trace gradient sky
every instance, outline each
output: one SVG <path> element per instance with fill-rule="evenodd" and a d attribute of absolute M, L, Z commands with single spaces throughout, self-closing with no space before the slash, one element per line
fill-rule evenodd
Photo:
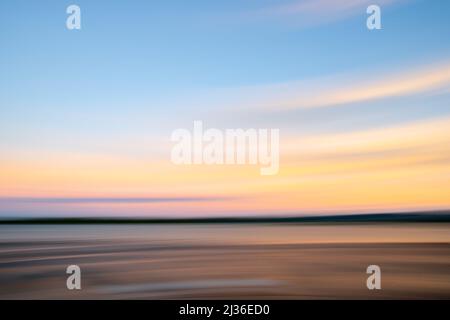
<path fill-rule="evenodd" d="M 5 0 L 0 2 L 0 216 L 88 216 L 97 215 L 160 216 L 352 213 L 450 208 L 450 27 L 450 2 L 434 0 L 339 0 L 115 1 L 35 1 Z M 202 120 L 208 128 L 280 128 L 280 173 L 275 176 L 259 176 L 259 166 L 175 166 L 170 162 L 171 132 L 178 128 L 192 128 L 193 120 Z M 366 7 L 374 3 L 380 4 L 382 12 L 382 30 L 369 31 L 366 27 Z M 71 3 L 81 6 L 82 30 L 66 30 L 66 9 Z"/>

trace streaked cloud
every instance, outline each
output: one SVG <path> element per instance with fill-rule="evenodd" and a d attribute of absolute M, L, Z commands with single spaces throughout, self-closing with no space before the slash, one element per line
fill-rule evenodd
<path fill-rule="evenodd" d="M 260 176 L 257 168 L 250 166 L 175 166 L 162 159 L 149 162 L 141 159 L 80 157 L 55 156 L 52 161 L 33 161 L 0 165 L 0 190 L 3 197 L 24 199 L 16 203 L 2 202 L 1 214 L 33 212 L 46 215 L 63 213 L 81 215 L 104 215 L 155 216 L 176 215 L 199 216 L 306 213 L 335 212 L 365 212 L 389 210 L 424 209 L 441 209 L 450 206 L 450 118 L 441 118 L 394 125 L 388 127 L 306 136 L 283 136 L 281 143 L 281 165 L 279 174 L 269 178 Z"/>
<path fill-rule="evenodd" d="M 172 203 L 195 202 L 209 202 L 231 200 L 231 197 L 223 197 L 205 196 L 203 197 L 24 197 L 0 198 L 0 203 L 23 203 L 46 204 L 119 204 L 131 204 L 160 203 Z"/>
<path fill-rule="evenodd" d="M 250 110 L 267 112 L 340 106 L 356 103 L 361 103 L 390 98 L 411 96 L 420 94 L 425 95 L 446 94 L 450 89 L 450 62 L 444 62 L 436 64 L 416 66 L 389 71 L 368 69 L 363 72 L 334 75 L 277 84 L 236 88 L 222 91 L 206 97 L 211 101 L 202 101 L 203 104 L 209 103 L 220 107 L 225 110 Z"/>
<path fill-rule="evenodd" d="M 289 1 L 277 1 L 277 4 L 269 5 L 254 11 L 250 16 L 257 19 L 276 19 L 284 22 L 302 26 L 311 26 L 329 23 L 341 20 L 358 14 L 365 15 L 367 7 L 372 4 L 376 4 L 380 6 L 385 6 L 397 3 L 406 2 L 406 0 L 380 0 L 375 2 L 370 0 L 342 0 L 338 1 L 334 0 L 291 0 Z"/>
<path fill-rule="evenodd" d="M 420 153 L 426 150 L 439 148 L 450 152 L 450 118 L 433 119 L 426 120 L 380 128 L 368 129 L 360 131 L 324 134 L 311 136 L 295 137 L 286 138 L 283 144 L 283 149 L 286 154 L 290 154 L 298 159 L 316 159 L 320 157 L 327 159 L 334 156 L 357 156 L 366 155 L 372 156 L 379 154 L 386 156 L 402 153 L 407 154 L 413 152 Z M 435 152 L 426 154 L 432 156 L 441 156 L 441 154 Z"/>

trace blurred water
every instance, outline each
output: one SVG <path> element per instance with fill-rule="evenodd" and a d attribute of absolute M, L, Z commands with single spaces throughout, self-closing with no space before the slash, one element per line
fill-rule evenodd
<path fill-rule="evenodd" d="M 249 224 L 103 225 L 0 225 L 0 299 L 110 299 L 131 298 L 135 299 L 216 298 L 231 299 L 252 298 L 294 299 L 329 298 L 450 298 L 450 224 L 441 223 L 385 224 Z M 372 264 L 380 265 L 382 272 L 382 291 L 369 291 L 366 287 L 366 267 Z M 82 268 L 82 290 L 66 290 L 66 267 L 73 263 Z"/>

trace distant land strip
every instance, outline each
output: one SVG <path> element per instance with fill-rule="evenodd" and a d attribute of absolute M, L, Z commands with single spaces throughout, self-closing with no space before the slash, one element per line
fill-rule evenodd
<path fill-rule="evenodd" d="M 450 211 L 435 211 L 431 212 L 421 212 L 389 213 L 358 214 L 314 216 L 252 217 L 240 217 L 182 218 L 141 218 L 87 217 L 30 218 L 0 218 L 0 225 L 23 224 L 205 224 L 228 223 L 378 223 L 388 222 L 409 223 L 425 223 L 450 222 Z"/>

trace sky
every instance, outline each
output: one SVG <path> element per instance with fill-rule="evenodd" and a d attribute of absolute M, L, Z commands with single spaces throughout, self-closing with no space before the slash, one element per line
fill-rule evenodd
<path fill-rule="evenodd" d="M 333 0 L 121 1 L 5 0 L 0 2 L 0 217 L 45 216 L 171 216 L 292 215 L 437 210 L 450 209 L 450 40 L 450 2 L 434 0 Z M 178 128 L 192 128 L 195 119 L 212 128 L 276 128 L 280 130 L 280 168 L 277 175 L 261 176 L 257 165 L 174 165 L 170 160 L 172 131 Z M 81 7 L 81 30 L 68 30 L 66 9 L 71 3 Z M 368 30 L 366 9 L 372 3 L 381 7 L 381 30 Z"/>

